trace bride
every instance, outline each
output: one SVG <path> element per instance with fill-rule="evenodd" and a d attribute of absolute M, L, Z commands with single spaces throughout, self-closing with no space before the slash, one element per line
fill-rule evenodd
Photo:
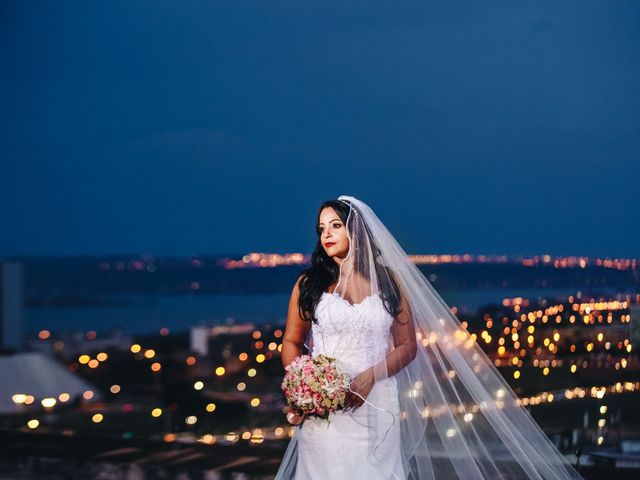
<path fill-rule="evenodd" d="M 276 479 L 428 479 L 432 480 L 459 479 L 578 479 L 582 478 L 541 430 L 489 359 L 368 205 L 352 196 L 343 195 L 320 205 L 316 226 L 318 242 L 312 256 L 312 266 L 302 273 L 293 287 L 282 347 L 282 363 L 286 367 L 308 347 L 312 356 L 323 354 L 336 358 L 337 367 L 352 378 L 344 409 L 330 413 L 328 421 L 314 416 L 300 417 L 290 414 L 289 420 L 297 425 L 276 475 Z"/>

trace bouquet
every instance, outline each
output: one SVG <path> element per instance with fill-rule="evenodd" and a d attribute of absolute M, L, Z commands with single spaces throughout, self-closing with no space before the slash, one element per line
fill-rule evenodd
<path fill-rule="evenodd" d="M 321 354 L 316 357 L 305 355 L 297 356 L 285 369 L 285 373 L 281 386 L 290 407 L 290 413 L 287 417 L 290 423 L 297 424 L 292 419 L 296 416 L 314 415 L 327 420 L 330 413 L 343 407 L 350 382 L 349 376 L 339 370 L 334 358 Z"/>

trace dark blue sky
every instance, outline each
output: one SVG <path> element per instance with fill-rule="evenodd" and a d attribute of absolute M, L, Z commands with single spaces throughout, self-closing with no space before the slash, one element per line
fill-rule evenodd
<path fill-rule="evenodd" d="M 345 193 L 368 202 L 409 253 L 481 253 L 640 256 L 640 3 L 635 1 L 447 2 L 311 2 L 216 1 L 26 2 L 19 0 L 0 3 L 0 222 L 0 255 L 144 252 L 173 254 L 311 251 L 314 240 L 314 219 L 319 202 Z"/>

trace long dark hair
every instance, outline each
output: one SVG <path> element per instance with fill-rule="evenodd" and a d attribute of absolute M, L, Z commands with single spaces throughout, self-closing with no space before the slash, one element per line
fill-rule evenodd
<path fill-rule="evenodd" d="M 323 294 L 329 286 L 337 282 L 340 271 L 340 267 L 324 250 L 321 239 L 321 232 L 318 225 L 322 210 L 329 207 L 333 208 L 347 229 L 347 221 L 351 207 L 348 203 L 340 200 L 329 200 L 322 203 L 318 210 L 314 227 L 318 237 L 315 248 L 311 257 L 311 266 L 301 273 L 299 304 L 300 315 L 305 320 L 317 323 L 315 316 L 315 309 Z M 385 308 L 394 318 L 400 313 L 400 291 L 392 271 L 378 262 L 379 253 L 375 241 L 367 227 L 366 232 L 373 249 L 376 253 L 374 263 L 378 278 L 385 278 L 384 275 L 388 276 L 392 282 L 390 287 L 387 282 L 381 282 L 381 294 Z"/>

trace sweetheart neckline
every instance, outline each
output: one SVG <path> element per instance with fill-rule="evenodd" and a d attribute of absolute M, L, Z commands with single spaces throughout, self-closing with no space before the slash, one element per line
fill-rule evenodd
<path fill-rule="evenodd" d="M 326 295 L 336 297 L 341 300 L 349 306 L 354 307 L 360 306 L 370 299 L 377 296 L 379 294 L 375 293 L 367 296 L 360 302 L 356 303 L 351 303 L 342 297 L 338 294 L 334 292 L 329 292 L 323 291 L 323 295 Z"/>

